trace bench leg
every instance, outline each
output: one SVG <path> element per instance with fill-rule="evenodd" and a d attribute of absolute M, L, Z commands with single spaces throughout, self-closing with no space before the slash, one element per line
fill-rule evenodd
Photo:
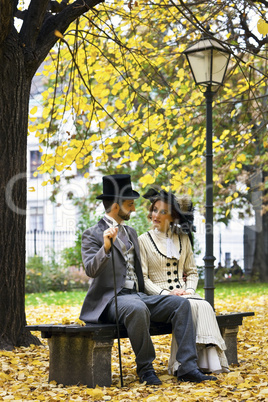
<path fill-rule="evenodd" d="M 69 385 L 83 384 L 93 388 L 97 385 L 111 387 L 111 354 L 113 343 L 113 339 L 93 339 L 90 337 L 58 335 L 60 336 L 53 336 L 48 339 L 50 359 L 49 360 L 49 381 L 55 381 L 60 384 Z"/>
<path fill-rule="evenodd" d="M 226 344 L 227 349 L 225 352 L 229 365 L 232 364 L 238 364 L 237 351 L 237 335 L 239 330 L 239 326 L 235 326 L 233 327 L 225 327 L 221 328 L 221 333 L 224 340 Z"/>

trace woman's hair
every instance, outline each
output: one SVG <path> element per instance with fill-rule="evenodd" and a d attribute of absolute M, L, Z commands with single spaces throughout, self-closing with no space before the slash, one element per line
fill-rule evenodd
<path fill-rule="evenodd" d="M 168 201 L 168 199 L 164 198 L 159 195 L 159 196 L 154 197 L 151 204 L 149 208 L 148 216 L 147 216 L 151 221 L 152 217 L 152 213 L 155 205 L 157 201 L 162 201 L 166 203 L 170 208 L 170 212 L 171 216 L 173 219 L 174 223 L 180 223 L 180 216 L 179 212 L 174 204 L 174 203 Z"/>
<path fill-rule="evenodd" d="M 177 197 L 171 192 L 160 191 L 159 193 L 154 193 L 153 197 L 150 198 L 151 204 L 149 208 L 148 219 L 152 219 L 152 213 L 156 202 L 161 201 L 165 202 L 170 208 L 170 214 L 173 220 L 170 225 L 172 231 L 179 232 L 188 233 L 191 239 L 191 232 L 196 230 L 193 224 L 194 217 L 193 212 L 194 210 L 192 202 L 188 195 L 182 195 Z"/>
<path fill-rule="evenodd" d="M 151 188 L 142 196 L 146 199 L 150 200 L 151 204 L 149 208 L 148 219 L 152 220 L 152 214 L 156 201 L 162 201 L 168 204 L 170 208 L 170 212 L 173 222 L 170 223 L 172 232 L 179 234 L 181 233 L 188 234 L 190 241 L 193 247 L 193 237 L 192 232 L 196 231 L 194 224 L 193 226 L 194 216 L 194 211 L 193 204 L 191 200 L 188 195 L 183 195 L 176 197 L 173 193 L 160 189 L 160 191 L 154 188 Z"/>

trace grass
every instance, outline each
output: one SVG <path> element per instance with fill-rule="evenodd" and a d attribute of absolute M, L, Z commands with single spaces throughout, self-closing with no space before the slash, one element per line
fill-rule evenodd
<path fill-rule="evenodd" d="M 221 299 L 223 300 L 230 297 L 236 298 L 237 297 L 243 297 L 268 295 L 268 283 L 261 283 L 239 282 L 225 282 L 223 283 L 215 283 L 215 288 L 214 295 L 216 300 Z M 84 299 L 87 291 L 77 291 L 59 292 L 49 291 L 45 293 L 38 293 L 26 294 L 26 306 L 35 306 L 43 304 L 50 305 L 58 305 L 60 306 L 67 305 L 71 306 L 82 305 Z M 204 286 L 201 282 L 197 291 L 204 298 L 204 291 L 203 286 Z"/>
<path fill-rule="evenodd" d="M 58 291 L 57 292 L 53 291 L 49 291 L 44 293 L 36 293 L 26 294 L 25 300 L 26 306 L 36 306 L 41 304 L 52 305 L 56 305 L 60 306 L 67 305 L 73 306 L 78 305 L 82 305 L 84 299 L 86 295 L 86 291 L 70 291 L 66 292 Z"/>
<path fill-rule="evenodd" d="M 220 299 L 225 299 L 228 297 L 240 297 L 257 296 L 268 295 L 268 283 L 243 282 L 235 282 L 229 281 L 231 282 L 215 282 L 215 288 L 214 293 L 215 299 L 219 298 Z M 204 290 L 203 288 L 204 284 L 200 284 L 197 291 L 200 295 L 204 297 Z"/>

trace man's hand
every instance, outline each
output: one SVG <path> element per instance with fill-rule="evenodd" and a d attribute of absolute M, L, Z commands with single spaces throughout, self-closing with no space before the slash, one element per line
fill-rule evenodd
<path fill-rule="evenodd" d="M 104 231 L 103 235 L 104 243 L 104 247 L 106 254 L 110 251 L 111 245 L 111 238 L 113 241 L 113 243 L 116 239 L 118 231 L 118 227 L 111 227 Z"/>

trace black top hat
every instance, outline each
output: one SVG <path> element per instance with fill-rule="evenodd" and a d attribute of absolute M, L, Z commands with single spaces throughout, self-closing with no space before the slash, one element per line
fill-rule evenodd
<path fill-rule="evenodd" d="M 103 176 L 103 193 L 95 198 L 98 199 L 124 199 L 122 200 L 131 199 L 135 199 L 140 197 L 139 193 L 133 190 L 131 186 L 131 179 L 130 175 L 126 174 L 117 174 L 111 175 Z"/>

